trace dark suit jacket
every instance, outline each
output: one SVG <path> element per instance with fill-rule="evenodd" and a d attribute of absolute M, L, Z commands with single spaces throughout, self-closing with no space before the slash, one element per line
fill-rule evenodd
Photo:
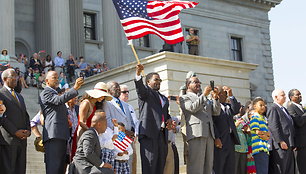
<path fill-rule="evenodd" d="M 267 112 L 268 122 L 268 128 L 272 135 L 272 144 L 275 149 L 276 149 L 280 148 L 279 144 L 281 141 L 285 141 L 289 148 L 290 147 L 294 147 L 294 127 L 292 119 L 288 118 L 284 112 L 277 104 L 273 103 Z"/>
<path fill-rule="evenodd" d="M 3 103 L 6 107 L 6 111 L 3 115 L 2 122 L 2 127 L 0 127 L 0 129 L 2 136 L 0 138 L 0 144 L 3 145 L 17 145 L 15 144 L 22 143 L 26 148 L 27 142 L 27 141 L 16 137 L 15 134 L 16 131 L 22 129 L 31 131 L 29 117 L 28 112 L 27 114 L 25 103 L 23 98 L 19 93 L 15 92 L 19 100 L 19 102 L 12 96 L 9 90 L 5 87 L 3 87 L 0 91 L 0 100 L 3 100 Z"/>
<path fill-rule="evenodd" d="M 238 102 L 235 97 L 230 97 L 230 104 L 226 103 L 221 103 L 225 106 L 225 110 L 221 109 L 220 116 L 218 117 L 213 117 L 215 132 L 215 137 L 221 139 L 224 148 L 233 143 L 229 142 L 231 141 L 235 144 L 240 144 L 239 138 L 233 118 L 237 113 L 238 115 L 241 106 Z M 231 129 L 231 134 L 230 132 Z"/>
<path fill-rule="evenodd" d="M 76 165 L 77 166 L 77 170 L 81 173 L 89 173 L 89 171 L 91 171 L 90 167 L 96 166 L 98 169 L 101 164 L 102 164 L 101 155 L 101 149 L 98 136 L 94 128 L 89 129 L 83 133 L 78 142 L 78 147 L 75 155 L 73 159 L 73 161 Z"/>
<path fill-rule="evenodd" d="M 45 89 L 41 92 L 40 96 L 39 101 L 44 118 L 43 133 L 43 140 L 44 142 L 50 139 L 54 138 L 68 140 L 70 136 L 69 131 L 67 112 L 68 112 L 65 103 L 78 95 L 78 92 L 73 88 L 72 88 L 67 92 L 60 96 L 58 95 L 56 91 L 49 87 L 45 87 Z"/>
<path fill-rule="evenodd" d="M 142 79 L 142 78 L 138 81 L 135 80 L 136 90 L 136 91 L 138 95 L 138 100 L 140 116 L 139 125 L 139 138 L 140 140 L 142 136 L 146 136 L 150 138 L 157 139 L 160 131 L 161 129 L 162 118 L 162 114 L 164 115 L 165 121 L 166 122 L 169 118 L 170 120 L 170 116 L 168 112 L 169 102 L 167 98 L 163 95 L 161 95 L 165 103 L 164 107 L 161 106 L 159 95 L 156 91 L 153 90 L 149 87 L 144 85 Z M 166 128 L 165 133 L 165 137 L 167 141 L 168 139 L 168 132 Z"/>
<path fill-rule="evenodd" d="M 38 58 L 37 60 L 39 63 L 39 65 L 35 65 L 35 61 L 34 58 L 32 59 L 30 59 L 30 66 L 34 71 L 37 67 L 41 72 L 42 68 L 42 65 L 40 60 Z"/>
<path fill-rule="evenodd" d="M 306 113 L 304 109 L 303 111 L 300 109 L 294 104 L 290 102 L 288 105 L 287 109 L 290 115 L 291 115 L 294 122 L 295 132 L 295 146 L 298 147 L 306 147 Z"/>

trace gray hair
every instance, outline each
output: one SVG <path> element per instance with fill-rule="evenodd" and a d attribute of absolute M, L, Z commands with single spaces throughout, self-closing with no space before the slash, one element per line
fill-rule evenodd
<path fill-rule="evenodd" d="M 128 86 L 124 84 L 122 84 L 121 86 L 120 84 L 120 88 L 124 88 L 128 89 Z"/>
<path fill-rule="evenodd" d="M 107 85 L 108 91 L 113 85 L 114 84 L 116 83 L 119 84 L 118 82 L 114 81 L 109 81 L 108 83 L 107 81 Z"/>
<path fill-rule="evenodd" d="M 8 78 L 12 73 L 16 73 L 14 69 L 10 68 L 5 70 L 4 70 L 1 75 L 2 80 L 4 81 L 4 78 Z"/>
<path fill-rule="evenodd" d="M 276 98 L 276 96 L 277 96 L 282 92 L 284 91 L 280 89 L 275 89 L 274 91 L 273 89 L 272 96 L 273 100 L 277 99 Z"/>

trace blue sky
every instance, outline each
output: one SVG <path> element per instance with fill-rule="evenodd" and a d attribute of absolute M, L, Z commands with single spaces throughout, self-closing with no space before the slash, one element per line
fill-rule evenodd
<path fill-rule="evenodd" d="M 301 102 L 306 105 L 306 36 L 306 0 L 283 0 L 281 4 L 271 9 L 269 13 L 269 17 L 271 21 L 270 29 L 272 49 L 272 54 L 274 70 L 274 76 L 275 88 L 284 89 L 286 93 L 292 88 L 296 88 L 300 90 L 304 98 L 305 99 Z"/>

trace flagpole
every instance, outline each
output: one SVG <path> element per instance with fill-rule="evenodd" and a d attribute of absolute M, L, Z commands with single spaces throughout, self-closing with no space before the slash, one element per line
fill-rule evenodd
<path fill-rule="evenodd" d="M 140 64 L 140 61 L 137 54 L 133 44 L 132 42 L 128 45 L 130 45 L 136 59 L 138 64 Z"/>
<path fill-rule="evenodd" d="M 132 42 L 132 40 L 129 40 L 128 43 L 128 45 L 130 45 L 136 59 L 138 66 L 140 63 L 140 61 L 136 51 Z M 144 76 L 145 76 L 143 69 L 141 73 L 143 77 Z"/>

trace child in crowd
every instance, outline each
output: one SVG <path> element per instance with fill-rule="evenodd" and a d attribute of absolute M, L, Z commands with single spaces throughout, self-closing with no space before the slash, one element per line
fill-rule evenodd
<path fill-rule="evenodd" d="M 256 170 L 255 163 L 254 159 L 252 155 L 252 145 L 251 138 L 250 121 L 251 117 L 253 114 L 253 108 L 252 101 L 247 101 L 241 112 L 239 116 L 235 116 L 236 121 L 235 123 L 239 137 L 240 141 L 240 145 L 235 145 L 235 153 L 236 165 L 235 170 L 237 174 L 241 173 L 252 174 L 256 174 Z M 242 149 L 241 148 L 245 149 L 245 142 L 247 146 L 246 155 L 246 159 L 243 163 L 247 164 L 246 165 L 246 173 L 245 170 L 245 166 L 241 165 L 243 160 L 239 158 L 245 154 L 240 154 Z M 245 140 L 241 139 L 239 133 L 241 130 L 244 134 L 246 139 Z M 237 161 L 240 160 L 240 162 Z M 239 146 L 242 145 L 244 146 Z"/>
<path fill-rule="evenodd" d="M 257 174 L 268 174 L 269 158 L 269 146 L 268 141 L 270 137 L 270 134 L 268 130 L 267 119 L 265 116 L 266 110 L 266 105 L 265 101 L 261 98 L 255 98 L 253 101 L 253 106 L 254 112 L 252 116 L 251 117 L 250 124 L 252 140 L 252 153 L 255 161 L 256 169 Z"/>
<path fill-rule="evenodd" d="M 118 131 L 118 126 L 114 126 L 114 130 L 110 129 L 112 128 L 107 127 L 106 131 L 101 135 L 99 137 L 100 144 L 101 148 L 102 156 L 102 162 L 110 164 L 113 166 L 114 166 L 114 159 L 115 155 L 113 142 L 118 136 L 117 137 Z M 117 121 L 118 120 L 114 119 L 112 121 L 114 125 L 118 125 Z"/>
<path fill-rule="evenodd" d="M 34 77 L 33 86 L 36 87 L 37 87 L 38 83 L 39 79 L 38 81 L 40 74 L 40 72 L 38 68 L 37 67 L 34 71 L 33 75 Z"/>
<path fill-rule="evenodd" d="M 130 143 L 124 143 L 129 146 L 124 150 L 119 150 L 119 148 L 115 148 L 115 157 L 114 166 L 114 170 L 116 174 L 130 174 L 130 167 L 128 162 L 129 158 L 129 156 L 133 154 L 133 151 L 131 143 L 132 143 L 132 140 L 131 140 L 127 137 L 125 138 L 120 135 L 120 132 L 126 133 L 125 125 L 123 123 L 119 122 L 120 123 L 114 124 L 114 128 L 115 127 L 117 126 L 119 131 L 118 137 L 119 137 L 116 141 L 121 138 L 125 139 L 128 138 L 130 141 Z M 116 143 L 115 141 L 114 143 Z"/>
<path fill-rule="evenodd" d="M 58 81 L 59 79 L 59 88 L 61 89 L 65 89 L 69 88 L 69 85 L 68 85 L 66 77 L 64 73 L 62 72 L 61 71 Z"/>
<path fill-rule="evenodd" d="M 243 106 L 241 106 L 240 111 L 235 117 L 234 115 L 235 123 L 235 124 L 240 142 L 240 144 L 239 145 L 235 145 L 235 174 L 246 174 L 247 172 L 247 160 L 248 144 L 248 140 L 250 139 L 246 131 L 247 131 L 248 123 L 242 116 L 247 112 L 247 107 Z"/>

